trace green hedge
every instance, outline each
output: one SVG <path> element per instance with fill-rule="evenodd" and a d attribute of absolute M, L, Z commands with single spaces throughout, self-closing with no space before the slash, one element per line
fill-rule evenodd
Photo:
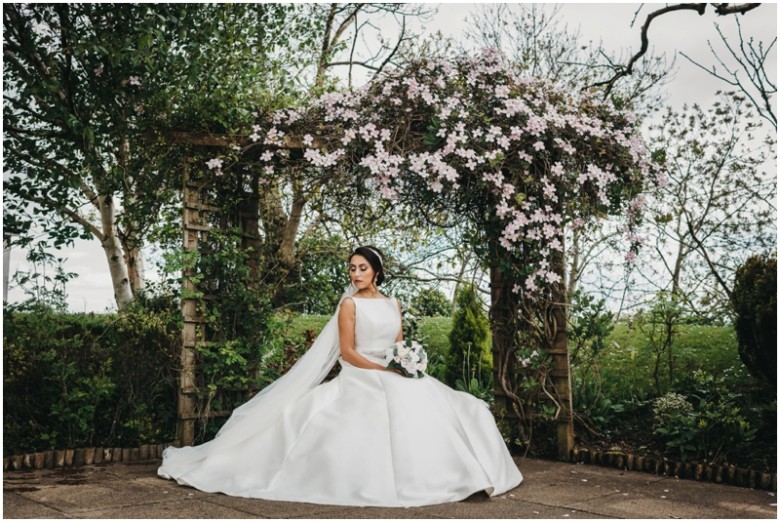
<path fill-rule="evenodd" d="M 3 316 L 4 406 L 4 455 L 51 449 L 86 447 L 130 447 L 146 443 L 163 443 L 174 439 L 176 416 L 176 370 L 180 337 L 180 325 L 177 314 L 164 311 L 155 313 L 136 311 L 121 315 L 61 314 L 47 311 L 23 312 L 6 309 Z"/>
<path fill-rule="evenodd" d="M 122 315 L 60 314 L 45 311 L 23 312 L 6 309 L 3 320 L 4 397 L 4 455 L 44 450 L 93 446 L 130 447 L 141 444 L 166 442 L 174 439 L 176 419 L 176 378 L 181 324 L 179 314 L 165 309 L 150 311 L 131 311 Z M 699 369 L 717 378 L 721 391 L 743 391 L 750 380 L 737 352 L 734 330 L 729 327 L 683 326 L 675 345 L 675 365 L 682 385 Z M 615 404 L 631 398 L 650 399 L 653 395 L 652 376 L 646 341 L 638 330 L 617 324 L 598 357 L 603 394 Z M 304 348 L 306 331 L 319 332 L 329 317 L 300 315 L 291 319 L 284 331 L 285 342 L 264 354 L 262 365 L 272 379 L 275 375 L 272 366 L 287 367 L 290 347 Z M 432 373 L 441 378 L 444 368 L 442 363 L 449 350 L 448 336 L 452 323 L 449 317 L 419 319 L 419 335 L 423 338 L 435 364 Z"/>
<path fill-rule="evenodd" d="M 152 311 L 135 310 L 122 314 L 65 314 L 44 310 L 34 312 L 5 309 L 3 317 L 4 405 L 4 456 L 44 450 L 95 446 L 131 447 L 147 443 L 163 443 L 174 439 L 176 422 L 176 385 L 181 324 L 179 313 L 159 308 Z M 432 352 L 443 356 L 447 353 L 450 318 L 421 318 L 421 329 Z M 306 331 L 319 332 L 330 317 L 300 315 L 290 323 L 284 337 L 303 347 Z M 285 353 L 274 359 L 275 350 L 269 349 L 263 358 L 263 366 L 271 378 L 279 376 L 273 370 L 274 363 L 289 366 Z M 284 352 L 288 344 L 276 343 L 280 351 Z"/>

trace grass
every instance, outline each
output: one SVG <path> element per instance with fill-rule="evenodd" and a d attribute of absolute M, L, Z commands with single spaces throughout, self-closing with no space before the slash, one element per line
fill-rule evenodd
<path fill-rule="evenodd" d="M 301 314 L 293 317 L 286 334 L 292 339 L 303 339 L 305 331 L 313 330 L 319 333 L 323 329 L 330 317 L 325 315 L 305 315 Z"/>
<path fill-rule="evenodd" d="M 655 392 L 653 373 L 655 357 L 647 337 L 637 328 L 630 328 L 624 323 L 617 323 L 596 360 L 607 387 L 604 391 L 609 396 L 616 398 L 631 396 L 638 397 L 652 396 Z M 713 375 L 726 377 L 728 383 L 736 386 L 747 378 L 747 373 L 738 355 L 735 332 L 732 327 L 715 326 L 681 325 L 673 349 L 673 359 L 675 379 L 689 376 L 696 370 L 704 370 Z M 431 353 L 445 355 L 449 348 L 448 338 L 452 321 L 450 317 L 424 317 L 419 320 L 420 334 Z M 290 339 L 302 339 L 305 330 L 321 331 L 330 316 L 298 315 L 293 318 L 288 329 Z M 662 374 L 664 379 L 669 379 L 664 355 Z"/>
<path fill-rule="evenodd" d="M 588 424 L 597 430 L 590 435 L 583 428 L 579 435 L 596 447 L 622 447 L 641 453 L 649 448 L 664 453 L 663 442 L 657 441 L 651 429 L 652 415 L 648 401 L 658 396 L 654 377 L 655 355 L 650 342 L 644 332 L 619 322 L 606 340 L 604 348 L 595 356 L 595 373 L 585 373 L 583 365 L 572 368 L 575 407 Z M 674 372 L 674 385 L 669 387 L 667 358 L 664 353 L 660 374 L 661 395 L 671 390 L 682 392 L 694 385 L 693 374 L 698 370 L 717 378 L 719 392 L 745 395 L 740 414 L 747 415 L 756 405 L 767 409 L 764 398 L 757 401 L 752 378 L 739 358 L 734 327 L 689 325 L 680 325 L 672 349 Z M 451 317 L 424 317 L 419 319 L 420 334 L 429 352 L 429 372 L 441 379 L 444 366 L 443 358 L 449 350 L 448 336 L 452 326 Z M 774 435 L 760 433 L 748 450 L 735 448 L 733 457 L 743 464 L 759 469 L 773 470 L 776 457 L 776 441 Z M 310 329 L 319 332 L 327 320 L 328 316 L 298 316 L 293 318 L 287 333 L 292 340 L 302 338 L 304 330 Z M 753 425 L 764 426 L 757 415 L 750 414 Z"/>
<path fill-rule="evenodd" d="M 606 395 L 615 398 L 639 397 L 645 398 L 657 394 L 653 373 L 655 365 L 655 354 L 648 338 L 644 333 L 623 323 L 618 323 L 606 341 L 605 346 L 596 359 L 606 387 Z M 672 347 L 673 374 L 675 382 L 689 378 L 697 370 L 702 370 L 717 377 L 723 376 L 728 384 L 735 387 L 749 377 L 739 357 L 735 332 L 732 327 L 714 326 L 682 325 Z M 668 355 L 664 354 L 662 358 L 660 377 L 662 386 L 668 383 Z"/>
<path fill-rule="evenodd" d="M 448 336 L 451 329 L 451 318 L 447 317 L 422 317 L 419 322 L 421 338 L 423 337 L 427 346 L 433 351 L 440 353 L 447 353 L 449 346 Z M 298 315 L 293 317 L 288 328 L 287 333 L 288 337 L 292 339 L 303 339 L 304 333 L 308 330 L 313 330 L 319 333 L 323 328 L 331 316 L 319 315 Z"/>

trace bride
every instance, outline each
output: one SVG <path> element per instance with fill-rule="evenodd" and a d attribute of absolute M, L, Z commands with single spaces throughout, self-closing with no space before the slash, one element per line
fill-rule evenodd
<path fill-rule="evenodd" d="M 342 298 L 335 313 L 305 355 L 282 377 L 235 410 L 213 440 L 198 446 L 166 449 L 158 475 L 207 492 L 221 492 L 232 496 L 338 505 L 406 507 L 459 501 L 481 490 L 494 497 L 519 485 L 523 478 L 511 457 L 486 403 L 467 393 L 453 390 L 429 375 L 411 379 L 386 368 L 385 351 L 395 342 L 403 339 L 401 310 L 397 300 L 385 297 L 377 291 L 384 278 L 382 252 L 374 246 L 357 247 L 348 260 L 351 285 Z M 342 368 L 336 379 L 320 384 L 338 359 Z"/>

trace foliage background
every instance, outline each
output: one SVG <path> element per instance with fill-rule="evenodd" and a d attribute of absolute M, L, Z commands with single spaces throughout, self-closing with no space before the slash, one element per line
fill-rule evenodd
<path fill-rule="evenodd" d="M 131 447 L 147 443 L 160 443 L 172 440 L 176 422 L 176 389 L 180 332 L 180 317 L 168 305 L 130 310 L 123 315 L 63 314 L 46 310 L 30 311 L 5 310 L 3 317 L 3 405 L 4 455 L 51 449 L 83 447 Z"/>
<path fill-rule="evenodd" d="M 169 303 L 158 303 L 148 310 L 135 310 L 123 315 L 61 314 L 47 311 L 11 311 L 4 315 L 4 455 L 56 448 L 92 446 L 118 447 L 167 442 L 174 439 L 176 410 L 176 363 L 179 336 L 177 311 L 167 311 Z M 649 362 L 653 356 L 650 340 L 634 325 L 617 322 L 590 364 L 576 362 L 572 376 L 580 442 L 606 448 L 617 448 L 682 458 L 682 437 L 694 442 L 685 456 L 772 470 L 776 468 L 776 400 L 768 400 L 764 386 L 750 375 L 738 356 L 734 328 L 727 326 L 682 325 L 674 356 L 681 378 L 666 390 L 678 393 L 691 403 L 690 418 L 676 421 L 689 431 L 670 435 L 655 432 L 652 418 L 656 393 Z M 299 357 L 330 316 L 324 315 L 281 314 L 275 317 L 284 333 L 269 344 L 262 357 L 260 387 L 277 378 Z M 435 364 L 447 358 L 452 319 L 448 317 L 418 317 L 418 332 L 431 356 L 430 374 L 443 380 L 446 364 Z M 214 419 L 206 428 L 208 435 L 216 431 L 223 421 Z M 703 419 L 710 423 L 706 430 L 696 428 Z M 234 369 L 236 376 L 246 377 L 240 368 Z M 227 364 L 221 370 L 232 375 Z M 740 430 L 739 421 L 748 424 Z"/>

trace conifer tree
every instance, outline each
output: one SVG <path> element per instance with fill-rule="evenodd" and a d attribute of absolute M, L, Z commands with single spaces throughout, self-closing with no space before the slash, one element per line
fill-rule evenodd
<path fill-rule="evenodd" d="M 449 335 L 450 349 L 447 358 L 447 366 L 445 374 L 445 381 L 454 387 L 459 379 L 467 383 L 474 377 L 485 379 L 490 379 L 492 374 L 492 357 L 489 337 L 490 325 L 474 285 L 468 284 L 461 287 L 458 291 L 455 299 L 456 307 L 453 316 L 452 330 Z"/>
<path fill-rule="evenodd" d="M 752 374 L 776 389 L 777 366 L 777 261 L 775 257 L 759 256 L 750 257 L 737 271 L 732 298 L 733 307 L 736 314 L 735 326 L 740 357 Z"/>

